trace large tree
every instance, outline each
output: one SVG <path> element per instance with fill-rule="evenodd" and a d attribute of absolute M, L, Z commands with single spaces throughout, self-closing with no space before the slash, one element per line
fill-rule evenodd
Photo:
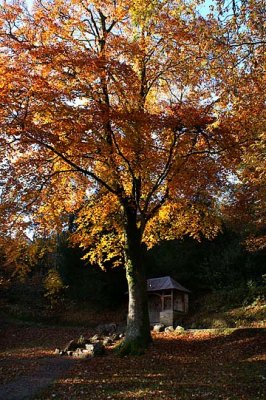
<path fill-rule="evenodd" d="M 34 229 L 44 229 L 48 232 L 67 223 L 63 215 L 75 215 L 76 230 L 74 239 L 89 250 L 88 257 L 100 263 L 111 257 L 116 263 L 122 250 L 126 269 L 129 291 L 128 327 L 122 351 L 146 347 L 151 340 L 146 296 L 145 266 L 142 259 L 145 248 L 164 238 L 171 238 L 188 234 L 194 237 L 214 235 L 220 227 L 217 217 L 217 199 L 239 159 L 239 149 L 244 135 L 232 111 L 232 96 L 241 68 L 237 68 L 239 49 L 227 35 L 227 29 L 213 13 L 204 19 L 198 12 L 199 1 L 151 0 L 138 1 L 36 0 L 30 12 L 22 2 L 3 3 L 0 16 L 1 36 L 1 55 L 0 62 L 1 82 L 0 105 L 2 190 L 1 195 L 1 226 L 12 236 L 15 228 L 22 230 L 27 224 L 34 223 Z"/>

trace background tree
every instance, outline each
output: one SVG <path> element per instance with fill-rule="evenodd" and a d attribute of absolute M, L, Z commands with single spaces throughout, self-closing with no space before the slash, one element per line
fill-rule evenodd
<path fill-rule="evenodd" d="M 226 211 L 231 219 L 243 229 L 244 224 L 246 232 L 248 248 L 253 251 L 264 249 L 266 245 L 265 230 L 265 206 L 266 202 L 265 181 L 265 125 L 266 121 L 265 106 L 265 57 L 266 43 L 265 39 L 266 29 L 264 21 L 265 11 L 265 4 L 258 0 L 245 1 L 238 0 L 230 2 L 224 1 L 217 2 L 219 19 L 224 30 L 224 39 L 219 39 L 227 42 L 231 53 L 235 54 L 236 62 L 238 66 L 231 76 L 231 80 L 225 79 L 225 85 L 231 82 L 231 93 L 230 114 L 234 116 L 235 123 L 238 125 L 238 129 L 242 129 L 247 139 L 241 149 L 241 160 L 236 173 L 237 179 L 232 184 L 229 205 Z"/>
<path fill-rule="evenodd" d="M 147 307 L 144 256 L 145 246 L 151 247 L 160 240 L 189 234 L 194 237 L 212 237 L 219 229 L 217 199 L 239 159 L 240 144 L 252 139 L 244 133 L 236 112 L 230 113 L 233 89 L 239 73 L 243 75 L 242 67 L 236 68 L 242 56 L 230 42 L 223 40 L 226 33 L 224 25 L 213 14 L 205 19 L 198 14 L 197 7 L 200 1 L 117 1 L 56 0 L 52 1 L 36 1 L 30 13 L 22 2 L 4 3 L 1 9 L 1 50 L 0 70 L 2 78 L 0 104 L 2 189 L 1 218 L 9 231 L 14 226 L 34 223 L 34 229 L 57 230 L 67 225 L 67 215 L 74 212 L 78 215 L 75 239 L 82 246 L 91 249 L 87 256 L 100 262 L 111 257 L 118 261 L 122 249 L 129 290 L 128 331 L 121 351 L 128 352 L 146 347 L 151 340 Z M 104 233 L 99 241 L 99 232 Z"/>

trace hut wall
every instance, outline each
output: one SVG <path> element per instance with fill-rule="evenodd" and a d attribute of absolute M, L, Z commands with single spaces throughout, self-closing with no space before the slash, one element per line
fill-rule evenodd
<path fill-rule="evenodd" d="M 178 291 L 174 297 L 174 310 L 181 312 L 185 312 L 184 302 L 183 297 L 184 295 L 181 293 L 179 292 Z"/>
<path fill-rule="evenodd" d="M 174 314 L 173 310 L 165 310 L 160 312 L 160 323 L 161 323 L 167 326 L 172 325 L 173 325 L 174 321 Z"/>
<path fill-rule="evenodd" d="M 180 313 L 188 313 L 188 294 L 186 293 L 173 291 L 173 303 L 172 300 L 172 295 L 169 295 L 165 290 L 162 294 L 158 293 L 153 293 L 149 294 L 148 299 L 149 313 L 150 323 L 152 324 L 161 323 L 167 326 L 176 324 L 180 318 Z"/>
<path fill-rule="evenodd" d="M 164 324 L 166 326 L 176 326 L 180 317 L 180 312 L 178 312 L 171 310 L 165 310 L 160 312 L 160 323 Z"/>
<path fill-rule="evenodd" d="M 185 293 L 184 296 L 184 312 L 187 313 L 188 311 L 189 297 L 187 293 Z"/>

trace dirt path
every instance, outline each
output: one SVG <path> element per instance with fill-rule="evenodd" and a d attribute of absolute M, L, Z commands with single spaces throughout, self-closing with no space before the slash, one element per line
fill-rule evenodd
<path fill-rule="evenodd" d="M 29 399 L 36 395 L 48 386 L 53 383 L 59 378 L 65 375 L 78 361 L 70 359 L 62 358 L 50 358 L 48 357 L 40 359 L 38 363 L 34 372 L 29 375 L 23 375 L 16 379 L 0 386 L 0 400 L 16 400 Z M 0 362 L 0 365 L 4 362 Z"/>
<path fill-rule="evenodd" d="M 59 379 L 67 377 L 71 372 L 72 368 L 80 361 L 54 355 L 54 348 L 63 348 L 72 338 L 77 338 L 81 335 L 86 336 L 90 336 L 88 330 L 78 327 L 61 328 L 57 327 L 34 326 L 25 324 L 10 323 L 0 317 L 0 400 L 18 400 L 36 398 L 47 386 L 51 385 Z"/>

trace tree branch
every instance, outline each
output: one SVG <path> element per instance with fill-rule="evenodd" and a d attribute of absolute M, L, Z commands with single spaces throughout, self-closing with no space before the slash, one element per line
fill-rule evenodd
<path fill-rule="evenodd" d="M 118 192 L 114 189 L 107 183 L 94 173 L 85 169 L 82 167 L 78 165 L 62 153 L 54 148 L 54 147 L 46 143 L 41 140 L 35 138 L 28 133 L 26 131 L 26 136 L 31 139 L 33 143 L 37 143 L 42 146 L 43 146 L 54 153 L 55 154 L 60 158 L 67 164 L 73 168 L 78 172 L 80 172 L 87 176 L 91 177 L 92 178 L 97 182 L 107 189 L 107 190 L 116 195 L 118 195 Z"/>
<path fill-rule="evenodd" d="M 149 205 L 149 203 L 153 195 L 157 190 L 160 186 L 166 177 L 169 172 L 172 163 L 174 151 L 174 150 L 176 146 L 178 138 L 184 133 L 182 132 L 177 133 L 177 129 L 172 133 L 174 133 L 173 138 L 171 145 L 169 149 L 169 154 L 164 168 L 161 174 L 158 178 L 151 190 L 150 192 L 147 196 L 144 207 L 144 212 L 146 215 Z"/>

